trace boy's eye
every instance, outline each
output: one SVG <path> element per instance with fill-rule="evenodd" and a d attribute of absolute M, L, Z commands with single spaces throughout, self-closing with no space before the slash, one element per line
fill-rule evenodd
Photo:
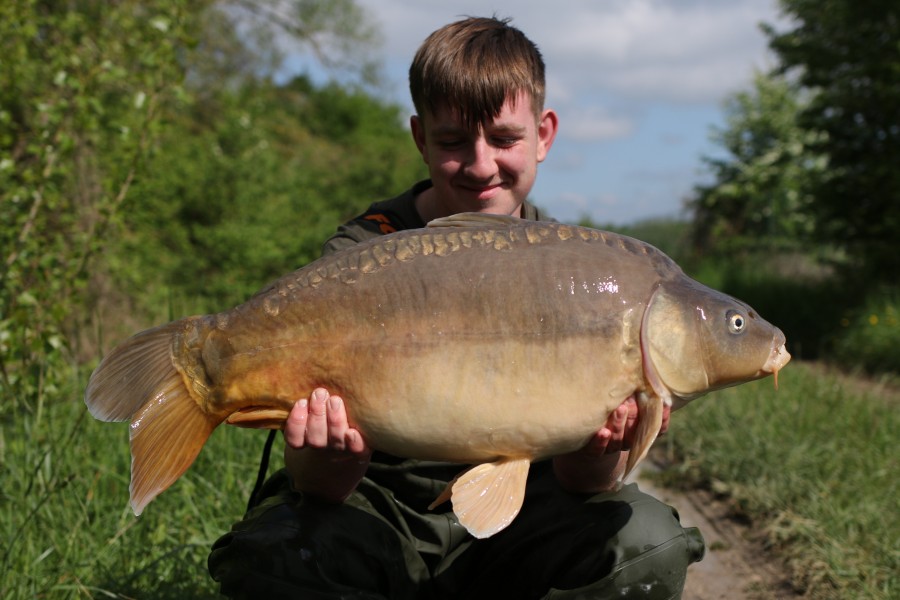
<path fill-rule="evenodd" d="M 438 146 L 445 149 L 452 149 L 460 147 L 464 143 L 463 140 L 455 139 L 445 139 L 437 141 Z"/>
<path fill-rule="evenodd" d="M 511 137 L 493 137 L 493 142 L 497 147 L 506 148 L 510 147 L 516 144 L 519 138 Z"/>

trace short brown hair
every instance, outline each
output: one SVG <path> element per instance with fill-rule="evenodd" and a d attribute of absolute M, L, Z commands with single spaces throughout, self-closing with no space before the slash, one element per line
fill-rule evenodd
<path fill-rule="evenodd" d="M 543 109 L 545 94 L 544 62 L 538 49 L 521 31 L 509 25 L 509 19 L 471 17 L 447 25 L 431 34 L 419 48 L 410 67 L 409 80 L 412 99 L 417 112 L 421 117 L 427 111 L 434 115 L 440 108 L 450 108 L 465 125 L 473 129 L 499 115 L 505 101 L 523 92 L 530 97 L 534 113 L 538 118 Z"/>

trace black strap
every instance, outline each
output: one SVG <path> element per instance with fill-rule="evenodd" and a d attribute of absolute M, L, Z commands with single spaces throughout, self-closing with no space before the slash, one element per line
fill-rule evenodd
<path fill-rule="evenodd" d="M 259 496 L 266 478 L 270 458 L 271 450 L 273 444 L 278 430 L 272 429 L 269 433 L 264 448 L 260 462 L 257 478 L 255 484 L 248 501 L 247 510 L 248 512 L 258 504 L 260 500 Z"/>

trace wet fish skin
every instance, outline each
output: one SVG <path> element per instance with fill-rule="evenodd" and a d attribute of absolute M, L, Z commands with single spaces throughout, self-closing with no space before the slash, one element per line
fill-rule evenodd
<path fill-rule="evenodd" d="M 213 429 L 223 422 L 250 427 L 281 427 L 293 403 L 320 385 L 344 397 L 349 419 L 371 446 L 396 455 L 482 465 L 479 471 L 453 485 L 454 509 L 474 535 L 489 536 L 514 519 L 518 506 L 482 509 L 478 499 L 483 495 L 521 497 L 529 461 L 572 451 L 584 445 L 625 397 L 636 394 L 642 415 L 628 470 L 643 457 L 658 432 L 664 403 L 675 401 L 676 407 L 707 391 L 774 373 L 788 361 L 783 335 L 744 304 L 690 280 L 673 261 L 651 246 L 624 236 L 584 228 L 480 215 L 463 215 L 440 221 L 437 227 L 395 233 L 324 258 L 281 279 L 240 306 L 216 315 L 191 317 L 138 334 L 118 347 L 97 367 L 85 394 L 92 415 L 103 420 L 132 420 L 132 504 L 137 513 L 187 469 Z M 741 332 L 729 331 L 731 313 L 744 319 Z"/>

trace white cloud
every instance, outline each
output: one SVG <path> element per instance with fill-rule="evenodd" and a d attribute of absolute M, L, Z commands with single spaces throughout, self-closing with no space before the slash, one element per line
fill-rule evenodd
<path fill-rule="evenodd" d="M 561 126 L 559 135 L 580 142 L 591 142 L 604 141 L 623 138 L 627 137 L 633 133 L 635 126 L 633 120 L 628 117 L 618 117 L 610 114 L 602 108 L 595 106 L 584 108 L 573 108 L 567 112 L 565 121 Z M 565 123 L 573 124 L 567 127 Z"/>
<path fill-rule="evenodd" d="M 554 98 L 563 99 L 605 93 L 640 101 L 719 102 L 723 96 L 749 82 L 753 66 L 761 67 L 766 42 L 758 27 L 760 21 L 776 21 L 775 0 L 605 0 L 571 0 L 565 3 L 548 3 L 544 0 L 495 0 L 487 4 L 481 0 L 462 0 L 449 7 L 444 1 L 359 0 L 381 24 L 387 40 L 385 50 L 389 59 L 408 65 L 417 47 L 432 30 L 465 15 L 491 15 L 513 17 L 513 23 L 538 44 L 548 65 L 548 81 Z"/>
<path fill-rule="evenodd" d="M 772 11 L 770 2 L 710 2 L 678 3 L 671 1 L 633 0 L 629 2 L 599 3 L 574 19 L 549 23 L 539 31 L 550 70 L 562 71 L 556 75 L 566 84 L 575 88 L 564 92 L 568 96 L 579 96 L 600 90 L 613 95 L 639 101 L 670 101 L 700 103 L 718 102 L 723 96 L 749 81 L 753 66 L 764 53 L 766 42 L 758 27 L 759 22 L 768 18 Z"/>

